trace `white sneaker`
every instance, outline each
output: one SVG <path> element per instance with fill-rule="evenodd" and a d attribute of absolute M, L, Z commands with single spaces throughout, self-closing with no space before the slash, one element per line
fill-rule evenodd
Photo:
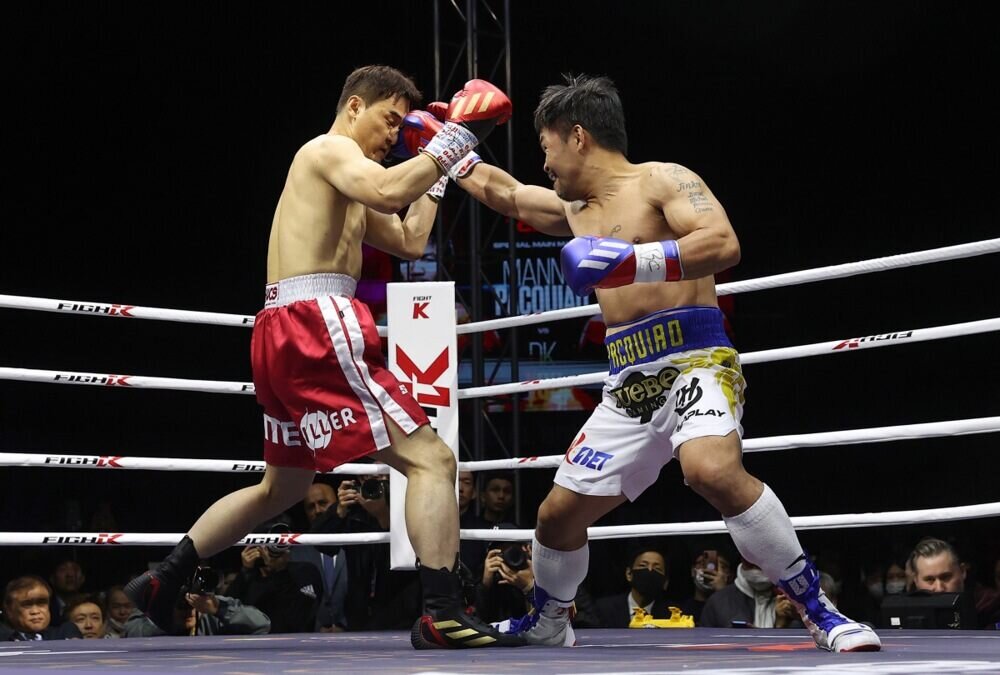
<path fill-rule="evenodd" d="M 812 562 L 807 560 L 804 569 L 798 574 L 788 579 L 779 580 L 779 585 L 798 610 L 802 620 L 820 649 L 837 652 L 881 651 L 881 641 L 873 629 L 867 625 L 853 621 L 839 612 L 819 586 L 819 574 Z"/>
<path fill-rule="evenodd" d="M 501 632 L 521 636 L 531 645 L 563 647 L 571 647 L 576 645 L 575 633 L 570 621 L 575 613 L 573 601 L 567 602 L 552 598 L 543 590 L 536 586 L 533 597 L 534 608 L 525 616 L 518 618 L 513 618 L 492 624 Z"/>

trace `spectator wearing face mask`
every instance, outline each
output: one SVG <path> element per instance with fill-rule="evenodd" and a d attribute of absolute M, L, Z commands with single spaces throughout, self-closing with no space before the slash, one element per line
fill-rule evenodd
<path fill-rule="evenodd" d="M 752 563 L 745 561 L 738 565 L 734 584 L 717 591 L 707 601 L 701 616 L 701 626 L 723 628 L 780 628 L 803 627 L 794 606 L 784 595 L 776 593 L 775 587 L 761 569 Z"/>
<path fill-rule="evenodd" d="M 603 628 L 627 628 L 636 609 L 640 608 L 657 619 L 665 619 L 670 617 L 669 607 L 678 603 L 665 600 L 669 583 L 667 559 L 658 549 L 644 547 L 631 556 L 629 565 L 625 570 L 625 578 L 631 589 L 626 593 L 598 599 L 596 603 L 597 613 Z"/>

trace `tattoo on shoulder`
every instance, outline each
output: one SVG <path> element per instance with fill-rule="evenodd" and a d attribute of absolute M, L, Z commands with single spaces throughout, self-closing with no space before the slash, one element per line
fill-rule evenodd
<path fill-rule="evenodd" d="M 670 164 L 663 168 L 669 173 L 669 175 L 681 181 L 685 177 L 690 176 L 692 172 L 682 165 L 676 164 Z"/>
<path fill-rule="evenodd" d="M 714 208 L 711 202 L 705 195 L 703 189 L 692 189 L 688 191 L 687 197 L 696 214 L 697 213 L 712 212 Z M 701 188 L 700 183 L 697 183 L 698 187 Z"/>

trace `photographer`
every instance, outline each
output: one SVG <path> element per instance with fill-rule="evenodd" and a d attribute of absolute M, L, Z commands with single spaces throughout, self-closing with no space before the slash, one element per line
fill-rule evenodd
<path fill-rule="evenodd" d="M 390 571 L 389 544 L 364 544 L 345 547 L 321 546 L 315 547 L 326 555 L 342 554 L 346 558 L 347 574 L 347 595 L 344 609 L 348 631 L 373 630 L 409 629 L 423 610 L 418 577 L 415 572 Z M 309 532 L 315 534 L 338 534 L 385 531 L 389 530 L 388 475 L 368 475 L 342 481 L 337 490 L 337 507 L 328 509 L 316 518 Z"/>
<path fill-rule="evenodd" d="M 230 585 L 228 591 L 232 596 L 261 609 L 271 620 L 271 633 L 291 633 L 314 632 L 320 595 L 324 589 L 321 574 L 311 563 L 292 562 L 289 545 L 269 544 L 265 546 L 248 546 L 241 553 L 242 567 L 240 572 Z M 280 521 L 265 529 L 272 535 L 290 531 L 290 526 Z"/>
<path fill-rule="evenodd" d="M 217 579 L 215 572 L 203 567 L 197 570 L 191 584 L 174 608 L 173 626 L 168 635 L 256 635 L 268 633 L 271 625 L 268 616 L 255 607 L 245 604 L 234 598 L 215 594 L 210 590 L 215 587 Z M 153 637 L 167 634 L 150 621 L 140 610 L 134 609 L 124 623 L 123 637 Z"/>
<path fill-rule="evenodd" d="M 508 617 L 517 617 L 526 614 L 531 607 L 531 595 L 534 585 L 534 577 L 531 565 L 531 550 L 528 542 L 491 542 L 488 547 L 482 578 L 476 586 L 474 604 L 478 615 L 486 621 L 499 621 Z"/>
<path fill-rule="evenodd" d="M 532 566 L 530 542 L 489 542 L 487 546 L 487 555 L 482 576 L 471 591 L 466 590 L 478 614 L 486 621 L 501 621 L 507 618 L 516 618 L 527 614 L 532 608 L 531 600 L 534 589 L 534 576 Z M 588 591 L 581 585 L 574 599 L 573 626 L 580 628 L 595 628 L 600 626 L 594 602 Z M 494 529 L 519 529 L 511 523 L 498 523 Z"/>

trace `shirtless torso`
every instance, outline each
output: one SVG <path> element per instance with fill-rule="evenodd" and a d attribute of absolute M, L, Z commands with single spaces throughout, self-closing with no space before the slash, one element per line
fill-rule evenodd
<path fill-rule="evenodd" d="M 683 235 L 674 229 L 664 214 L 678 208 L 722 209 L 709 191 L 693 173 L 676 164 L 645 163 L 629 166 L 629 172 L 608 179 L 609 189 L 603 199 L 565 203 L 566 218 L 573 235 L 611 237 L 637 244 L 679 238 Z M 711 275 L 694 278 L 688 278 L 680 282 L 657 284 L 636 284 L 610 289 L 597 289 L 596 294 L 610 335 L 626 327 L 629 322 L 659 310 L 683 306 L 718 306 L 714 280 Z"/>

